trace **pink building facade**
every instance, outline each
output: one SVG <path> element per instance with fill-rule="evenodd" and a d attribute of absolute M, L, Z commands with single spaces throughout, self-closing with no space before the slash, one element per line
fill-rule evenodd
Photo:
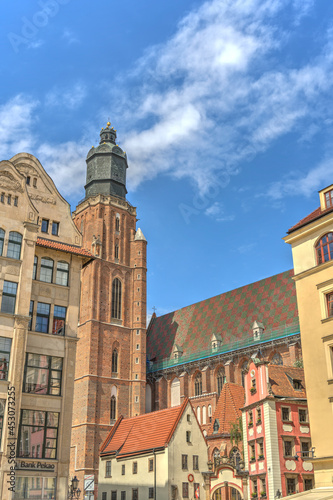
<path fill-rule="evenodd" d="M 303 369 L 285 366 L 271 365 L 256 359 L 250 363 L 248 371 L 245 377 L 245 404 L 242 414 L 245 468 L 249 470 L 248 494 L 249 498 L 273 500 L 277 498 L 314 488 L 313 466 L 310 460 L 312 456 L 311 440 L 306 397 Z"/>

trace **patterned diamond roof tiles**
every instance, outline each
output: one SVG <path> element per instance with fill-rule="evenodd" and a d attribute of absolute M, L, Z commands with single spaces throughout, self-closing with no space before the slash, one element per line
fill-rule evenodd
<path fill-rule="evenodd" d="M 160 361 L 171 356 L 174 344 L 177 344 L 183 348 L 183 355 L 192 355 L 211 348 L 211 340 L 213 333 L 220 333 L 223 343 L 249 340 L 253 339 L 252 325 L 255 320 L 262 322 L 265 328 L 265 334 L 273 331 L 295 326 L 295 333 L 298 327 L 298 314 L 295 285 L 292 278 L 294 273 L 290 270 L 202 301 L 159 317 L 153 316 L 147 332 L 147 351 L 148 359 L 154 359 Z"/>

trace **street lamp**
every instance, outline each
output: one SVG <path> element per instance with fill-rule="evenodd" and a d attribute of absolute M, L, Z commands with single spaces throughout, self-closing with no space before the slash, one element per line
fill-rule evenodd
<path fill-rule="evenodd" d="M 80 497 L 81 491 L 78 487 L 79 480 L 78 480 L 76 476 L 75 475 L 73 479 L 72 477 L 71 483 L 68 490 L 68 499 L 79 499 Z"/>

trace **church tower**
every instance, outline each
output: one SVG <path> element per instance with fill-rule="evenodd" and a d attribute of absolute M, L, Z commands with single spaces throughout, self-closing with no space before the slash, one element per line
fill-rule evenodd
<path fill-rule="evenodd" d="M 136 228 L 136 209 L 126 199 L 126 171 L 128 167 L 126 154 L 116 143 L 116 131 L 109 122 L 101 131 L 99 145 L 90 149 L 87 156 L 87 175 L 85 189 L 86 196 L 79 204 L 73 214 L 74 221 L 83 236 L 83 247 L 90 250 L 95 258 L 82 269 L 80 317 L 78 331 L 79 342 L 77 346 L 71 452 L 71 474 L 77 476 L 83 491 L 84 475 L 95 476 L 95 499 L 97 488 L 99 449 L 118 416 L 131 417 L 145 412 L 146 360 L 146 250 L 147 242 L 141 230 Z M 87 492 L 83 498 L 92 499 Z"/>

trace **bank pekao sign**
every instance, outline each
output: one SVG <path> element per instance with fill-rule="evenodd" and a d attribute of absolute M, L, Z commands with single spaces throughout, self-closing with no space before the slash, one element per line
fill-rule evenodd
<path fill-rule="evenodd" d="M 17 460 L 16 465 L 16 469 L 19 470 L 31 470 L 46 471 L 53 472 L 55 469 L 56 465 L 55 463 L 43 462 L 29 462 L 21 460 Z"/>

